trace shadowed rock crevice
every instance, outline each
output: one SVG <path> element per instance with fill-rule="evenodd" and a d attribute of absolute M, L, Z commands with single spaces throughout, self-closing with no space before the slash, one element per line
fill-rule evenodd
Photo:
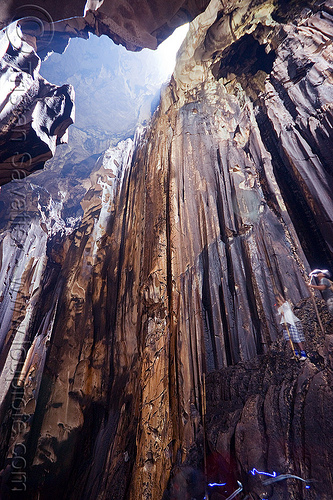
<path fill-rule="evenodd" d="M 331 268 L 333 265 L 332 254 L 327 244 L 325 235 L 321 234 L 310 206 L 299 187 L 297 181 L 293 175 L 288 160 L 283 151 L 281 151 L 280 143 L 269 121 L 263 111 L 259 110 L 256 117 L 263 141 L 267 150 L 271 153 L 274 170 L 283 197 L 297 233 L 302 247 L 311 267 L 315 268 L 319 266 L 321 262 L 326 262 Z"/>
<path fill-rule="evenodd" d="M 221 79 L 226 86 L 232 84 L 234 80 L 240 83 L 245 91 L 250 95 L 253 100 L 257 100 L 257 96 L 259 92 L 264 90 L 264 79 L 272 70 L 273 65 L 276 55 L 274 49 L 266 53 L 267 45 L 260 44 L 258 40 L 255 39 L 253 35 L 246 34 L 229 47 L 223 52 L 221 61 L 212 65 L 212 72 L 215 78 Z M 256 74 L 259 78 L 253 78 Z"/>

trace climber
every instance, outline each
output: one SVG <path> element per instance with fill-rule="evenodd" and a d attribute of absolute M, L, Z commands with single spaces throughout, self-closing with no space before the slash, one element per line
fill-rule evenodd
<path fill-rule="evenodd" d="M 283 332 L 285 340 L 290 341 L 294 355 L 301 361 L 307 360 L 307 355 L 304 348 L 303 343 L 305 339 L 301 322 L 294 314 L 291 307 L 291 304 L 283 298 L 281 294 L 276 295 L 278 311 L 281 316 L 280 324 L 283 324 L 284 326 Z M 293 343 L 295 343 L 298 349 L 294 349 Z"/>
<path fill-rule="evenodd" d="M 333 284 L 330 280 L 331 275 L 329 271 L 325 270 L 316 269 L 309 274 L 311 278 L 310 282 L 308 286 L 313 289 L 317 289 L 321 291 L 324 299 L 326 302 L 329 312 L 333 317 Z M 319 285 L 315 285 L 311 283 L 313 277 L 317 277 L 319 280 Z"/>

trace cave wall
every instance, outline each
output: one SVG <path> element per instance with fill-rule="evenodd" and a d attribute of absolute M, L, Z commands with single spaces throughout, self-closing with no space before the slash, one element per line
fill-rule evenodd
<path fill-rule="evenodd" d="M 248 450 L 256 450 L 259 436 L 263 443 L 262 455 L 248 453 L 234 465 L 240 477 L 250 468 L 274 464 L 266 448 L 270 429 L 276 436 L 280 414 L 288 421 L 304 405 L 280 396 L 281 408 L 269 411 L 273 392 L 287 395 L 319 372 L 310 363 L 283 376 L 284 365 L 273 368 L 282 371 L 277 379 L 267 381 L 266 365 L 280 345 L 274 303 L 277 290 L 296 303 L 308 297 L 305 274 L 316 260 L 314 234 L 323 258 L 331 259 L 332 215 L 330 189 L 332 178 L 330 163 L 332 100 L 331 57 L 332 3 L 293 13 L 295 23 L 289 23 L 288 15 L 267 2 L 242 2 L 238 9 L 213 0 L 206 12 L 193 21 L 187 41 L 182 47 L 172 81 L 165 90 L 151 125 L 131 139 L 107 151 L 91 175 L 91 187 L 82 201 L 84 217 L 76 230 L 53 232 L 45 211 L 44 220 L 29 201 L 30 217 L 24 221 L 24 243 L 14 244 L 10 227 L 2 233 L 1 272 L 17 278 L 16 296 L 5 293 L 0 313 L 9 317 L 3 331 L 2 384 L 2 467 L 9 477 L 7 488 L 13 485 L 13 464 L 22 464 L 16 486 L 27 484 L 26 498 L 149 499 L 176 498 L 174 477 L 191 459 L 199 470 L 203 462 L 204 375 L 208 375 L 208 425 L 220 404 L 230 420 L 228 428 L 208 433 L 210 447 L 220 452 L 237 448 L 239 458 L 244 441 Z M 318 482 L 322 471 L 316 462 L 287 448 L 287 437 L 276 454 L 280 472 L 287 472 L 289 465 L 297 462 Z M 267 398 L 260 400 L 261 384 L 250 391 L 243 364 L 266 380 Z M 292 485 L 274 493 L 276 499 L 301 499 L 300 490 Z M 329 394 L 330 364 L 320 376 L 321 392 Z M 267 415 L 265 433 L 252 415 L 264 406 Z M 243 479 L 246 494 L 259 499 L 260 487 Z M 331 429 L 323 417 L 317 430 L 319 443 Z M 310 423 L 316 405 L 312 396 L 303 408 Z M 331 484 L 320 489 L 321 499 L 331 499 Z M 323 467 L 327 477 L 331 464 L 329 454 Z M 20 350 L 14 368 L 10 352 Z M 329 357 L 329 347 L 320 350 L 323 360 Z M 300 416 L 300 434 L 305 429 Z M 9 255 L 7 242 L 14 246 Z M 196 460 L 191 458 L 196 445 Z"/>

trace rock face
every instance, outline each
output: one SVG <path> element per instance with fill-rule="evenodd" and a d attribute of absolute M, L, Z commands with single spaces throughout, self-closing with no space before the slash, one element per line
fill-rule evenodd
<path fill-rule="evenodd" d="M 326 420 L 332 409 L 331 372 L 331 358 L 330 353 L 333 330 L 323 302 L 317 303 L 325 326 L 326 336 L 322 335 L 310 301 L 303 301 L 297 311 L 305 329 L 311 362 L 306 362 L 303 366 L 290 359 L 290 350 L 284 353 L 280 341 L 276 343 L 268 356 L 263 356 L 252 361 L 209 374 L 207 378 L 207 420 L 206 425 L 211 455 L 211 463 L 208 462 L 208 477 L 211 483 L 229 482 L 229 488 L 238 478 L 256 498 L 286 499 L 291 498 L 331 498 L 333 489 L 329 463 L 332 450 L 331 423 Z M 263 474 L 248 473 L 255 468 L 268 474 L 287 473 L 309 480 L 307 484 L 293 477 L 269 484 L 273 478 Z M 226 488 L 217 486 L 210 489 L 214 498 L 220 498 Z M 213 467 L 214 462 L 220 464 L 219 470 Z"/>
<path fill-rule="evenodd" d="M 91 187 L 81 202 L 84 214 L 79 226 L 54 229 L 57 206 L 34 191 L 26 195 L 26 218 L 20 226 L 23 232 L 13 238 L 16 217 L 10 216 L 1 236 L 1 274 L 7 283 L 2 304 L 1 406 L 2 490 L 10 497 L 17 491 L 26 498 L 136 499 L 227 498 L 242 482 L 244 499 L 332 499 L 331 384 L 331 328 L 324 304 L 316 298 L 327 336 L 321 334 L 306 284 L 308 266 L 332 263 L 331 157 L 332 119 L 332 5 L 329 1 L 302 9 L 306 3 L 296 2 L 287 9 L 285 3 L 238 1 L 238 5 L 212 0 L 207 11 L 193 21 L 174 74 L 149 128 L 138 131 L 134 141 L 128 140 L 108 150 L 91 174 Z M 277 291 L 298 304 L 311 356 L 302 366 L 289 360 L 290 352 L 282 347 L 274 304 Z M 252 469 L 267 473 L 292 474 L 312 481 L 309 491 L 301 480 L 290 478 L 266 485 L 264 474 L 250 475 Z M 208 486 L 208 482 L 227 482 L 226 489 Z"/>
<path fill-rule="evenodd" d="M 16 19 L 27 18 L 23 24 L 30 31 L 40 34 L 38 42 L 40 50 L 48 46 L 50 50 L 64 43 L 63 48 L 70 37 L 80 36 L 87 38 L 89 32 L 99 36 L 105 34 L 116 42 L 124 45 L 130 50 L 139 50 L 144 47 L 154 49 L 173 32 L 175 28 L 190 21 L 207 7 L 209 0 L 173 0 L 167 3 L 160 0 L 133 2 L 129 0 L 77 0 L 73 2 L 60 1 L 55 3 L 50 0 L 37 0 L 33 4 L 26 4 L 24 0 L 4 0 L 0 8 L 0 23 L 5 26 Z"/>
<path fill-rule="evenodd" d="M 58 87 L 49 83 L 39 76 L 40 60 L 33 47 L 35 39 L 31 37 L 24 37 L 17 23 L 12 23 L 7 29 L 0 32 L 0 42 L 1 46 L 0 59 L 1 96 L 0 133 L 0 145 L 1 149 L 0 158 L 0 186 L 13 180 L 23 178 L 44 166 L 45 161 L 54 154 L 56 145 L 66 140 L 66 131 L 68 127 L 74 120 L 74 92 L 72 87 L 68 85 Z"/>

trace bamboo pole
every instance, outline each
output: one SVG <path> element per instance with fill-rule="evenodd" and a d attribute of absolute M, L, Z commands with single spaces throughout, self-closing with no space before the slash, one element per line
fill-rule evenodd
<path fill-rule="evenodd" d="M 310 291 L 312 300 L 315 310 L 320 327 L 323 334 L 325 335 L 325 333 L 321 320 L 318 309 L 316 303 L 315 299 L 314 292 L 311 288 Z M 310 286 L 312 281 L 313 276 L 311 276 L 310 282 Z"/>

